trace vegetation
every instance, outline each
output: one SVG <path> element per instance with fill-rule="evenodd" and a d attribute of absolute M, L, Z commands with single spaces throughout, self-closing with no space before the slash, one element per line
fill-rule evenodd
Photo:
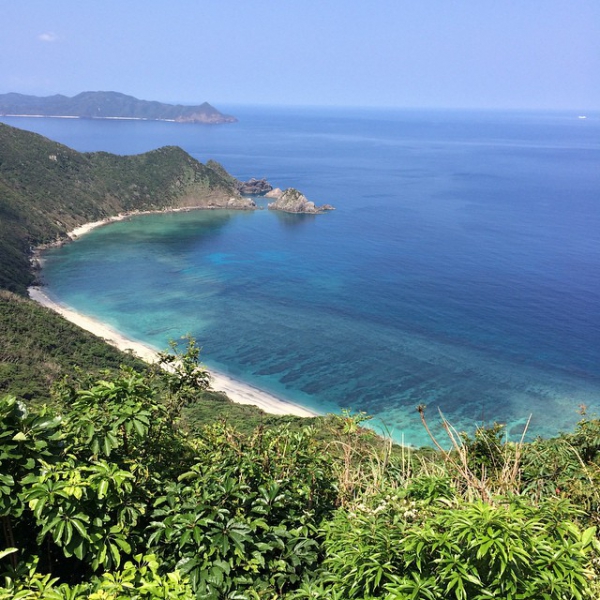
<path fill-rule="evenodd" d="M 184 353 L 162 355 L 162 364 L 170 368 L 137 372 L 129 366 L 98 379 L 81 375 L 68 378 L 53 388 L 54 405 L 64 407 L 63 412 L 39 404 L 30 410 L 13 395 L 0 399 L 0 442 L 1 598 L 69 599 L 190 598 L 458 599 L 590 599 L 599 597 L 600 544 L 597 539 L 600 423 L 584 418 L 575 433 L 531 444 L 505 444 L 500 426 L 479 430 L 474 439 L 456 439 L 451 451 L 420 452 L 396 448 L 360 427 L 365 415 L 342 414 L 301 428 L 260 426 L 247 435 L 219 420 L 189 433 L 181 414 L 208 385 L 193 340 Z"/>
<path fill-rule="evenodd" d="M 230 177 L 222 177 L 223 167 L 216 170 L 201 164 L 178 147 L 166 147 L 136 156 L 118 156 L 103 152 L 93 153 L 80 153 L 36 134 L 0 124 L 0 287 L 24 295 L 34 279 L 30 261 L 32 247 L 65 239 L 69 231 L 86 222 L 95 221 L 124 212 L 151 210 L 189 206 L 227 206 L 231 198 L 243 202 Z"/>
<path fill-rule="evenodd" d="M 130 118 L 150 120 L 172 120 L 182 122 L 217 123 L 229 123 L 238 120 L 233 117 L 223 114 L 206 102 L 197 106 L 172 105 L 153 101 L 144 101 L 121 93 L 111 92 L 83 92 L 72 98 L 61 95 L 41 97 L 12 93 L 0 95 L 0 114 L 14 115 L 75 116 L 87 118 Z"/>
<path fill-rule="evenodd" d="M 67 321 L 54 312 L 15 294 L 0 290 L 0 395 L 8 394 L 16 396 L 28 403 L 47 403 L 51 401 L 50 390 L 52 384 L 62 379 L 65 375 L 74 376 L 79 372 L 99 375 L 102 370 L 118 371 L 120 365 L 130 366 L 139 371 L 147 369 L 146 364 L 130 355 L 120 352 L 102 340 Z"/>

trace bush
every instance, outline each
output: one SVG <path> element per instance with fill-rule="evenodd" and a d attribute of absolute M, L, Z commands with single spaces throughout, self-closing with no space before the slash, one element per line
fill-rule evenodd
<path fill-rule="evenodd" d="M 518 498 L 492 504 L 479 501 L 471 503 L 440 501 L 437 506 L 412 504 L 396 498 L 373 507 L 351 512 L 340 511 L 328 529 L 325 544 L 329 586 L 344 598 L 381 598 L 398 599 L 413 598 L 471 600 L 498 598 L 509 600 L 539 599 L 554 600 L 595 598 L 590 581 L 593 577 L 592 561 L 598 550 L 595 527 L 581 530 L 573 521 L 579 515 L 568 502 L 553 500 L 536 507 Z"/>

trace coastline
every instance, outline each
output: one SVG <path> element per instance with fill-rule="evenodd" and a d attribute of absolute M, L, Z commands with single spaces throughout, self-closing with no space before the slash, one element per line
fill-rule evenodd
<path fill-rule="evenodd" d="M 100 321 L 64 305 L 48 296 L 40 286 L 32 286 L 28 289 L 29 297 L 41 305 L 53 310 L 76 325 L 97 336 L 124 352 L 132 352 L 145 362 L 152 363 L 156 361 L 158 350 L 144 343 L 128 338 L 120 332 Z M 210 390 L 224 392 L 232 402 L 256 406 L 265 412 L 270 414 L 309 417 L 319 416 L 319 413 L 282 399 L 260 389 L 210 369 Z M 63 244 L 76 239 L 99 227 L 137 215 L 196 210 L 205 210 L 205 207 L 184 207 L 151 211 L 135 211 L 124 213 L 98 221 L 86 223 L 70 231 L 67 238 L 49 245 L 43 245 L 34 249 L 31 260 L 39 269 L 43 264 L 42 251 L 51 245 Z"/>
<path fill-rule="evenodd" d="M 58 239 L 52 242 L 41 244 L 33 248 L 30 257 L 30 261 L 35 271 L 43 266 L 43 259 L 42 255 L 43 251 L 53 247 L 58 247 L 75 240 L 95 229 L 106 225 L 133 217 L 145 215 L 178 212 L 187 212 L 195 210 L 214 210 L 216 207 L 208 206 L 183 206 L 185 207 L 167 208 L 152 210 L 136 210 L 125 212 L 96 221 L 85 223 L 66 233 L 66 237 Z M 34 287 L 40 287 L 37 283 Z M 236 210 L 247 210 L 245 209 L 233 209 Z"/>
<path fill-rule="evenodd" d="M 28 290 L 30 298 L 39 304 L 52 310 L 83 329 L 103 339 L 108 343 L 125 352 L 131 352 L 146 362 L 151 363 L 156 361 L 158 352 L 155 348 L 138 341 L 128 338 L 120 332 L 100 321 L 61 304 L 50 297 L 39 287 L 32 286 Z M 213 370 L 209 370 L 210 376 L 210 390 L 224 392 L 232 402 L 256 406 L 268 414 L 285 415 L 293 415 L 303 417 L 320 416 L 315 412 L 288 401 L 283 400 L 269 393 Z M 90 230 L 94 224 L 89 224 Z"/>
<path fill-rule="evenodd" d="M 210 207 L 193 206 L 187 207 L 169 208 L 153 210 L 133 211 L 121 213 L 115 216 L 107 217 L 99 221 L 89 222 L 77 227 L 66 234 L 70 238 L 59 243 L 66 243 L 70 240 L 73 241 L 82 236 L 99 227 L 127 219 L 131 217 L 153 214 L 169 213 L 174 212 L 187 212 L 193 210 L 210 210 Z M 35 249 L 38 250 L 43 250 L 46 246 L 42 246 Z"/>

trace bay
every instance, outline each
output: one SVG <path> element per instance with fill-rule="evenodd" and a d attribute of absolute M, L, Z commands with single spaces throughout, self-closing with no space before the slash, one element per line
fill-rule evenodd
<path fill-rule="evenodd" d="M 44 274 L 49 292 L 67 304 L 159 348 L 189 332 L 200 341 L 206 365 L 323 413 L 347 408 L 367 412 L 397 440 L 418 445 L 429 443 L 415 408 L 425 403 L 431 424 L 438 422 L 438 408 L 457 429 L 470 431 L 479 423 L 504 422 L 510 435 L 517 439 L 531 414 L 530 435 L 551 435 L 574 426 L 583 403 L 591 415 L 598 410 L 600 395 L 600 117 L 562 113 L 393 111 L 230 107 L 241 122 L 219 128 L 168 123 L 42 119 L 1 119 L 11 124 L 37 131 L 82 151 L 104 150 L 127 155 L 166 145 L 179 145 L 203 162 L 213 157 L 239 178 L 267 177 L 276 187 L 299 187 L 312 201 L 336 205 L 337 211 L 317 216 L 283 214 L 265 210 L 248 213 L 205 211 L 142 216 L 95 230 L 74 243 L 48 253 Z"/>

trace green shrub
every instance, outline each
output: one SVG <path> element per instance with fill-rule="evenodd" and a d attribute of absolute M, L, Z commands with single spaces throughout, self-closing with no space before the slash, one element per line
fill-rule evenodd
<path fill-rule="evenodd" d="M 81 600 L 194 598 L 366 600 L 370 599 L 533 600 L 589 600 L 600 597 L 596 566 L 600 564 L 595 526 L 598 510 L 597 422 L 586 421 L 572 434 L 520 446 L 501 444 L 499 428 L 486 431 L 447 452 L 396 451 L 359 427 L 364 415 L 329 417 L 323 430 L 295 423 L 279 428 L 258 427 L 249 436 L 222 422 L 199 428 L 193 436 L 180 429 L 180 415 L 205 389 L 207 381 L 194 343 L 169 363 L 175 369 L 138 372 L 126 367 L 99 380 L 91 374 L 63 382 L 55 396 L 70 409 L 62 418 L 48 408 L 33 405 L 29 410 L 13 396 L 0 399 L 0 599 Z M 506 484 L 522 495 L 492 495 Z"/>
<path fill-rule="evenodd" d="M 167 486 L 164 495 L 156 500 L 149 540 L 150 547 L 171 569 L 176 567 L 189 576 L 193 587 L 201 598 L 221 598 L 230 593 L 253 590 L 280 594 L 296 586 L 305 574 L 316 567 L 320 554 L 316 532 L 321 521 L 332 513 L 336 498 L 334 480 L 329 462 L 315 442 L 314 433 L 310 427 L 296 433 L 288 430 L 258 431 L 252 438 L 246 438 L 221 424 L 206 429 L 197 446 L 197 459 L 192 469 Z"/>
<path fill-rule="evenodd" d="M 598 550 L 595 527 L 582 530 L 573 521 L 579 514 L 565 501 L 548 501 L 536 507 L 518 498 L 495 504 L 480 502 L 451 504 L 446 499 L 435 507 L 416 505 L 412 508 L 404 501 L 394 500 L 353 512 L 339 511 L 327 532 L 325 544 L 329 586 L 346 599 L 369 597 L 395 599 L 413 598 L 475 600 L 498 598 L 509 600 L 539 599 L 556 600 L 594 598 L 592 561 Z"/>

